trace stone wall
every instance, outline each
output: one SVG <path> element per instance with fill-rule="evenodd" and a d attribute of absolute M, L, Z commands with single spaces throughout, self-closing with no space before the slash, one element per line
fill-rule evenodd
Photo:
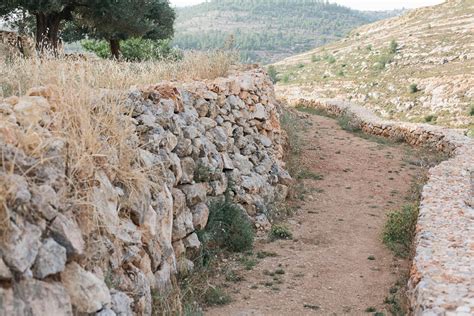
<path fill-rule="evenodd" d="M 150 315 L 152 311 L 152 293 L 165 291 L 172 286 L 172 276 L 180 269 L 192 270 L 191 256 L 201 247 L 195 230 L 205 228 L 209 214 L 208 201 L 223 195 L 228 189 L 236 202 L 259 224 L 265 223 L 266 205 L 286 198 L 290 178 L 282 163 L 282 136 L 272 83 L 262 70 L 255 69 L 211 81 L 193 82 L 180 84 L 168 82 L 132 89 L 126 98 L 122 120 L 133 123 L 127 141 L 135 146 L 138 157 L 135 168 L 145 170 L 146 177 L 139 190 L 132 190 L 116 180 L 117 170 L 106 167 L 119 158 L 120 147 L 110 157 L 94 156 L 96 167 L 93 178 L 84 183 L 69 183 L 73 177 L 69 174 L 68 147 L 60 137 L 53 137 L 49 129 L 54 123 L 53 93 L 44 88 L 34 89 L 25 97 L 0 100 L 0 144 L 2 151 L 0 174 L 1 245 L 0 252 L 0 315 L 56 315 L 86 314 L 109 315 Z M 74 197 L 73 187 L 90 186 L 87 197 Z M 42 153 L 34 155 L 28 146 L 42 143 Z M 103 145 L 109 147 L 111 143 L 104 139 Z M 229 187 L 230 178 L 234 186 Z"/>
<path fill-rule="evenodd" d="M 463 135 L 458 131 L 426 124 L 418 124 L 390 121 L 381 119 L 365 108 L 346 102 L 331 100 L 296 99 L 288 100 L 290 104 L 319 108 L 337 116 L 348 115 L 366 133 L 404 141 L 414 146 L 426 146 L 448 154 L 451 158 L 430 169 L 429 179 L 423 188 L 415 239 L 415 252 L 408 287 L 408 291 L 411 307 L 415 315 L 474 315 L 474 144 L 474 140 Z"/>

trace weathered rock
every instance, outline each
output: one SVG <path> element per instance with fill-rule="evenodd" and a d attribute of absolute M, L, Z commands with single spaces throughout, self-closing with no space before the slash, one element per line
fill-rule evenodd
<path fill-rule="evenodd" d="M 73 217 L 69 218 L 62 214 L 58 214 L 52 223 L 50 227 L 53 238 L 61 245 L 66 248 L 68 256 L 73 256 L 82 255 L 84 251 L 84 241 L 82 237 L 81 231 Z"/>
<path fill-rule="evenodd" d="M 95 314 L 97 316 L 116 316 L 116 313 L 112 310 L 108 308 L 103 308 L 103 309 Z"/>
<path fill-rule="evenodd" d="M 0 258 L 0 281 L 9 280 L 13 277 L 13 276 L 10 270 L 6 265 L 1 257 Z"/>
<path fill-rule="evenodd" d="M 15 296 L 12 288 L 6 288 L 0 287 L 0 316 L 19 316 L 28 315 L 29 311 L 24 301 L 19 298 Z"/>
<path fill-rule="evenodd" d="M 40 279 L 44 278 L 49 275 L 55 274 L 63 271 L 66 263 L 67 258 L 66 253 L 66 249 L 51 238 L 47 238 L 39 250 L 33 269 L 33 273 L 35 277 Z"/>
<path fill-rule="evenodd" d="M 38 213 L 40 213 L 46 220 L 50 221 L 58 214 L 57 208 L 59 203 L 57 195 L 55 191 L 51 186 L 47 185 L 40 185 L 42 186 L 32 188 L 32 204 Z"/>
<path fill-rule="evenodd" d="M 188 184 L 192 183 L 193 179 L 194 179 L 195 163 L 194 159 L 190 158 L 191 157 L 188 157 L 181 159 L 181 163 L 182 175 L 180 182 L 182 184 Z"/>
<path fill-rule="evenodd" d="M 22 301 L 26 303 L 26 308 L 29 312 L 24 315 L 42 315 L 46 316 L 53 315 L 73 315 L 72 311 L 70 298 L 64 287 L 59 283 L 49 283 L 33 279 L 24 279 L 15 286 L 18 297 L 22 299 Z"/>
<path fill-rule="evenodd" d="M 204 203 L 200 203 L 194 207 L 192 211 L 193 224 L 194 228 L 199 230 L 204 229 L 207 223 L 209 214 L 209 210 L 206 204 Z"/>
<path fill-rule="evenodd" d="M 132 315 L 131 305 L 132 301 L 130 297 L 129 297 L 124 293 L 116 290 L 112 290 L 111 293 L 112 306 L 111 308 L 115 313 L 118 316 L 125 316 Z"/>
<path fill-rule="evenodd" d="M 25 221 L 25 224 L 21 224 L 18 226 L 13 223 L 10 223 L 10 228 L 5 239 L 1 243 L 2 247 L 1 248 L 3 255 L 3 259 L 8 266 L 14 271 L 22 273 L 31 267 L 35 260 L 39 249 L 41 246 L 40 238 L 42 233 L 40 228 Z"/>
<path fill-rule="evenodd" d="M 187 205 L 189 206 L 193 206 L 199 203 L 204 202 L 206 201 L 207 185 L 206 183 L 195 183 L 197 184 L 188 185 L 184 185 L 179 188 L 185 193 L 186 197 Z"/>
<path fill-rule="evenodd" d="M 65 288 L 71 299 L 72 305 L 76 308 L 78 312 L 87 313 L 94 313 L 100 311 L 105 306 L 109 305 L 111 302 L 111 297 L 108 289 L 104 282 L 91 273 L 85 270 L 76 263 L 72 262 L 66 266 L 66 269 L 61 274 L 61 278 Z"/>

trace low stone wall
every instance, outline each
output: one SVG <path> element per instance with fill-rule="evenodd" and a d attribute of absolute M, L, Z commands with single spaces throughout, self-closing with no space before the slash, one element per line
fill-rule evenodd
<path fill-rule="evenodd" d="M 68 157 L 69 144 L 53 133 L 55 109 L 53 94 L 49 88 L 32 89 L 25 97 L 0 100 L 0 146 L 2 153 L 0 164 L 0 213 L 1 217 L 0 266 L 0 315 L 69 315 L 73 314 L 110 315 L 150 315 L 152 311 L 152 292 L 162 293 L 172 286 L 172 277 L 180 269 L 192 271 L 192 257 L 201 246 L 195 230 L 205 228 L 209 216 L 208 199 L 221 197 L 228 188 L 234 199 L 260 225 L 267 224 L 265 216 L 267 203 L 285 199 L 291 178 L 283 168 L 280 124 L 272 83 L 264 71 L 255 69 L 215 80 L 182 84 L 168 82 L 132 89 L 126 98 L 124 113 L 116 113 L 128 134 L 125 140 L 137 153 L 137 159 L 127 169 L 142 170 L 140 186 L 134 190 L 117 180 L 120 164 L 120 143 L 109 156 L 97 155 L 93 156 L 93 175 L 70 175 Z M 105 138 L 98 139 L 103 147 L 114 146 L 113 141 Z M 87 196 L 75 195 L 75 188 L 87 188 Z M 41 153 L 34 150 L 40 143 Z M 229 189 L 229 178 L 235 184 Z"/>
<path fill-rule="evenodd" d="M 428 183 L 423 187 L 415 243 L 416 249 L 408 287 L 409 298 L 414 315 L 474 315 L 474 140 L 467 137 L 456 131 L 436 126 L 389 121 L 381 119 L 365 108 L 346 102 L 331 100 L 315 100 L 295 99 L 289 100 L 290 104 L 319 108 L 337 116 L 348 115 L 360 126 L 365 133 L 401 140 L 416 146 L 427 146 L 449 154 L 451 158 L 430 169 Z"/>

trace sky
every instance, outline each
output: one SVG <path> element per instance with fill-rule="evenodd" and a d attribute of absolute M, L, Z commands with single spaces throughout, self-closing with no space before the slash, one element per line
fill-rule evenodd
<path fill-rule="evenodd" d="M 356 9 L 361 10 L 387 10 L 405 8 L 414 8 L 438 4 L 444 2 L 444 0 L 330 0 L 330 2 L 333 2 Z M 180 6 L 191 5 L 200 3 L 206 0 L 169 0 L 173 5 Z"/>

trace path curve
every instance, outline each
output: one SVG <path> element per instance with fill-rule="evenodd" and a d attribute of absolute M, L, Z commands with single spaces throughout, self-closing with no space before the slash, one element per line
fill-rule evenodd
<path fill-rule="evenodd" d="M 236 283 L 225 283 L 234 300 L 228 305 L 205 310 L 205 315 L 353 315 L 366 314 L 366 309 L 370 308 L 387 313 L 384 301 L 392 287 L 407 270 L 408 261 L 395 258 L 381 241 L 381 235 L 387 212 L 401 207 L 410 188 L 413 178 L 420 170 L 407 162 L 409 146 L 401 144 L 382 144 L 360 137 L 341 129 L 334 119 L 310 114 L 306 120 L 308 127 L 302 134 L 302 158 L 303 168 L 313 174 L 322 174 L 323 180 L 303 179 L 308 192 L 297 213 L 287 221 L 295 239 L 270 242 L 263 238 L 256 242 L 255 252 L 264 251 L 278 255 L 261 259 L 252 271 L 243 271 L 244 280 Z M 284 274 L 271 275 L 277 270 L 284 271 Z"/>

